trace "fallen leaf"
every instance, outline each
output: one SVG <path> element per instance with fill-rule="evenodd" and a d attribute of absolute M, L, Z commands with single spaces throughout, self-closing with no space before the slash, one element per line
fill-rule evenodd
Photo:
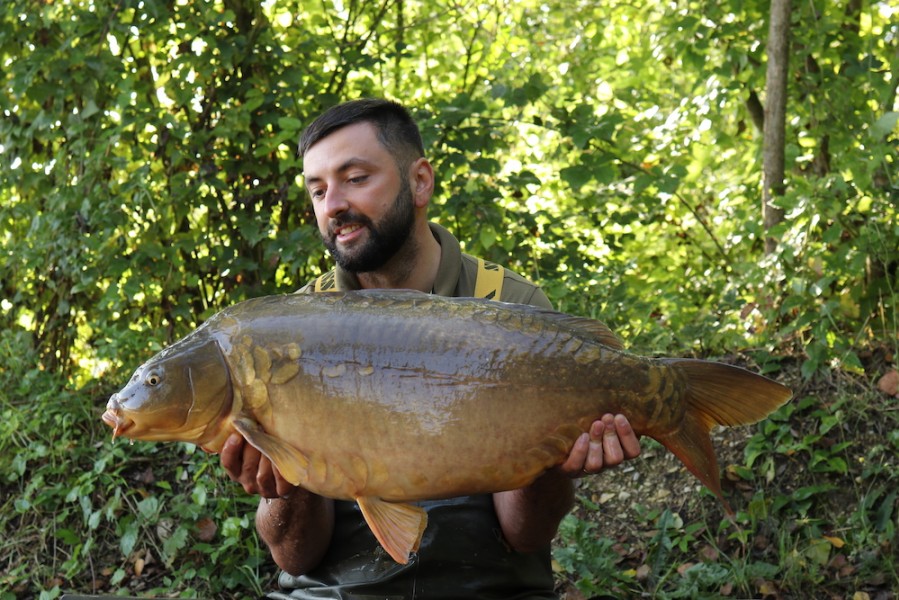
<path fill-rule="evenodd" d="M 862 591 L 858 591 L 853 594 L 852 600 L 870 600 L 870 595 L 866 592 Z"/>
<path fill-rule="evenodd" d="M 637 568 L 636 572 L 635 577 L 637 581 L 643 581 L 647 580 L 651 572 L 650 566 L 644 564 Z"/>
<path fill-rule="evenodd" d="M 822 537 L 829 542 L 836 548 L 841 548 L 845 545 L 845 541 L 840 538 L 826 535 Z"/>
<path fill-rule="evenodd" d="M 141 472 L 137 473 L 134 477 L 135 481 L 139 482 L 143 484 L 148 485 L 152 484 L 156 481 L 154 473 L 152 467 L 148 467 L 148 468 Z"/>
<path fill-rule="evenodd" d="M 763 580 L 758 583 L 758 589 L 759 593 L 763 596 L 777 596 L 778 592 L 777 586 L 773 583 L 768 581 Z"/>
<path fill-rule="evenodd" d="M 720 596 L 729 596 L 732 594 L 734 585 L 732 582 L 728 582 L 720 587 L 719 592 Z"/>
<path fill-rule="evenodd" d="M 568 600 L 586 600 L 586 596 L 572 584 L 568 584 L 566 588 L 564 597 Z"/>
<path fill-rule="evenodd" d="M 837 554 L 829 561 L 828 567 L 832 569 L 840 569 L 846 565 L 847 561 L 845 555 L 841 554 Z"/>
<path fill-rule="evenodd" d="M 823 540 L 811 540 L 807 549 L 805 550 L 804 555 L 810 560 L 819 565 L 825 565 L 829 561 L 830 555 L 830 546 L 827 541 L 822 539 Z"/>
<path fill-rule="evenodd" d="M 200 541 L 207 542 L 211 541 L 214 538 L 217 531 L 217 525 L 212 519 L 207 517 L 199 520 L 196 525 L 197 527 L 197 536 Z"/>
<path fill-rule="evenodd" d="M 135 577 L 140 577 L 143 571 L 145 564 L 145 560 L 142 558 L 137 558 L 134 562 L 134 573 Z"/>
<path fill-rule="evenodd" d="M 878 389 L 886 394 L 894 396 L 899 396 L 899 371 L 892 369 L 882 376 L 878 382 Z"/>
<path fill-rule="evenodd" d="M 841 578 L 846 578 L 851 576 L 855 574 L 857 570 L 855 566 L 851 564 L 847 563 L 839 569 L 838 573 Z"/>
<path fill-rule="evenodd" d="M 705 560 L 709 562 L 714 562 L 718 560 L 720 552 L 713 546 L 708 543 L 701 548 L 700 552 L 700 556 Z"/>
<path fill-rule="evenodd" d="M 165 540 L 172 536 L 175 526 L 175 525 L 172 519 L 165 518 L 158 520 L 156 527 L 156 531 L 157 535 L 161 540 Z"/>

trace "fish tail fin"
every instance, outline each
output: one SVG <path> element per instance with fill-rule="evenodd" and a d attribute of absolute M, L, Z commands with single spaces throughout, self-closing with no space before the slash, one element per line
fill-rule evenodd
<path fill-rule="evenodd" d="M 663 359 L 665 365 L 681 372 L 687 379 L 686 408 L 681 427 L 674 432 L 654 437 L 678 457 L 691 472 L 723 502 L 729 513 L 733 512 L 722 494 L 719 471 L 710 436 L 711 428 L 716 425 L 729 426 L 745 425 L 760 421 L 788 401 L 793 393 L 786 387 L 765 377 L 735 366 L 694 359 Z"/>

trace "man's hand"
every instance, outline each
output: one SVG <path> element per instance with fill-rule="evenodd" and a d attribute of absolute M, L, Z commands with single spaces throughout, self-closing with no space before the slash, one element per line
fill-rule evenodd
<path fill-rule="evenodd" d="M 294 490 L 295 486 L 283 478 L 268 458 L 262 455 L 260 451 L 247 442 L 241 435 L 234 433 L 226 441 L 220 453 L 221 462 L 230 478 L 241 485 L 247 493 L 258 494 L 264 498 L 284 498 Z"/>
<path fill-rule="evenodd" d="M 527 487 L 493 494 L 494 504 L 504 537 L 513 549 L 520 552 L 532 552 L 550 543 L 557 531 L 560 521 L 572 508 L 575 497 L 572 479 L 595 473 L 639 455 L 640 449 L 638 437 L 624 416 L 607 414 L 592 424 L 590 430 L 577 439 L 566 461 L 562 464 L 539 477 Z"/>
<path fill-rule="evenodd" d="M 616 466 L 624 461 L 637 457 L 640 452 L 639 439 L 624 415 L 607 414 L 592 424 L 589 433 L 582 434 L 576 441 L 567 459 L 558 469 L 569 477 L 576 478 L 597 473 L 608 467 Z"/>
<path fill-rule="evenodd" d="M 276 564 L 290 574 L 297 575 L 307 572 L 320 562 L 330 544 L 334 522 L 333 501 L 314 494 L 296 486 L 284 479 L 270 461 L 240 435 L 235 433 L 227 439 L 220 452 L 220 459 L 229 477 L 241 485 L 249 494 L 257 494 L 266 500 L 260 501 L 255 520 L 257 529 L 262 539 L 268 547 Z"/>

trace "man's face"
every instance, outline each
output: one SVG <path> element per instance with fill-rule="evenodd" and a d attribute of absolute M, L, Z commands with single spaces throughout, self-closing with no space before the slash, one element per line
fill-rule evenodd
<path fill-rule="evenodd" d="M 392 155 L 377 139 L 375 127 L 369 123 L 358 123 L 337 130 L 313 145 L 304 156 L 305 184 L 312 200 L 317 222 L 324 244 L 342 268 L 351 272 L 368 272 L 376 270 L 388 261 L 407 240 L 413 227 L 414 215 L 412 194 L 406 173 L 401 175 Z"/>

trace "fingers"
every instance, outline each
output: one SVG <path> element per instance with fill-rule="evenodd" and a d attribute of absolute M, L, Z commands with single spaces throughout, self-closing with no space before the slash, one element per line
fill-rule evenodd
<path fill-rule="evenodd" d="M 276 480 L 273 467 L 271 461 L 261 455 L 257 449 L 252 448 L 254 456 L 248 461 L 249 464 L 245 465 L 247 469 L 247 476 L 251 477 L 255 475 L 255 482 L 256 492 L 264 498 L 274 498 L 279 496 L 276 485 Z M 256 467 L 254 472 L 253 468 L 254 464 Z"/>
<path fill-rule="evenodd" d="M 576 478 L 584 475 L 583 468 L 589 451 L 590 443 L 590 435 L 584 432 L 575 442 L 565 462 L 558 467 L 561 472 L 570 477 Z"/>
<path fill-rule="evenodd" d="M 588 438 L 587 452 L 581 465 L 579 476 L 601 470 L 604 462 L 602 441 L 605 424 L 601 421 L 597 421 L 592 424 L 587 436 Z"/>
<path fill-rule="evenodd" d="M 234 481 L 238 481 L 242 465 L 242 449 L 244 441 L 241 435 L 234 433 L 225 442 L 220 452 L 220 460 L 229 477 Z"/>
<path fill-rule="evenodd" d="M 640 454 L 639 441 L 627 418 L 622 415 L 615 415 L 607 414 L 602 417 L 602 435 L 601 440 L 602 452 L 596 451 L 596 457 L 589 456 L 584 470 L 588 473 L 595 473 L 603 468 L 616 466 L 628 459 L 634 458 Z M 593 438 L 593 429 L 598 429 L 595 422 L 591 430 L 591 441 Z M 599 445 L 598 441 L 592 443 Z"/>
<path fill-rule="evenodd" d="M 297 487 L 282 477 L 276 467 L 273 467 L 273 471 L 275 479 L 275 487 L 278 497 L 283 498 L 287 498 Z"/>
<path fill-rule="evenodd" d="M 221 462 L 231 480 L 241 485 L 248 494 L 258 494 L 265 498 L 285 497 L 295 487 L 281 477 L 269 459 L 262 455 L 259 450 L 246 442 L 243 437 L 238 434 L 232 434 L 226 441 L 221 450 Z"/>
<path fill-rule="evenodd" d="M 639 439 L 627 419 L 622 415 L 606 414 L 600 419 L 592 423 L 589 432 L 581 435 L 576 441 L 565 462 L 559 467 L 562 472 L 574 478 L 597 473 L 606 468 L 617 466 L 626 460 L 637 457 L 640 452 Z"/>
<path fill-rule="evenodd" d="M 634 431 L 626 417 L 622 415 L 615 415 L 614 420 L 617 433 L 623 452 L 625 460 L 637 457 L 640 453 L 640 448 L 639 439 L 637 435 Z"/>

